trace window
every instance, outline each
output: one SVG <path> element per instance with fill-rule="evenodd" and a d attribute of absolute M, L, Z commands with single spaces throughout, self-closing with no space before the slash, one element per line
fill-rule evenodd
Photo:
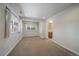
<path fill-rule="evenodd" d="M 30 25 L 26 25 L 26 30 L 35 30 L 37 28 L 34 26 Z"/>

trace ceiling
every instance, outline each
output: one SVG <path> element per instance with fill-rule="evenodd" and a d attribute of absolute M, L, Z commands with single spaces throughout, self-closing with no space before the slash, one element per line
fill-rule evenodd
<path fill-rule="evenodd" d="M 39 19 L 37 20 L 43 19 L 47 19 L 58 13 L 59 13 L 67 8 L 68 8 L 73 5 L 70 3 L 11 3 L 9 4 L 10 3 L 7 4 L 9 8 L 13 11 L 15 11 L 15 13 L 24 18 L 35 19 Z"/>
<path fill-rule="evenodd" d="M 62 11 L 66 8 L 67 8 L 73 4 L 70 3 L 22 3 L 20 4 L 22 8 L 23 15 L 20 16 L 31 18 L 42 19 L 47 19 L 58 13 Z"/>

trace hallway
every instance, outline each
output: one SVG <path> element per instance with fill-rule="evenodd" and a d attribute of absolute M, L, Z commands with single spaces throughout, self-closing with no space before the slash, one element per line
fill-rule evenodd
<path fill-rule="evenodd" d="M 50 40 L 46 39 L 42 39 L 39 37 L 26 37 L 28 38 L 23 38 L 19 43 L 13 50 L 9 55 L 10 56 L 71 56 L 74 55 L 72 56 L 76 55 L 74 54 L 71 52 L 70 52 L 67 50 L 57 45 L 57 44 Z"/>
<path fill-rule="evenodd" d="M 0 3 L 0 56 L 70 56 L 74 55 L 72 56 L 78 55 L 79 57 L 79 3 L 76 4 L 72 3 L 5 3 L 7 4 L 3 3 Z M 48 39 L 49 38 L 51 39 Z M 62 48 L 63 47 L 65 48 Z M 66 50 L 67 49 L 69 50 Z"/>

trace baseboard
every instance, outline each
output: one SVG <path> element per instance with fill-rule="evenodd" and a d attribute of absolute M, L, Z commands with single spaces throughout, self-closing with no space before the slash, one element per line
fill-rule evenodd
<path fill-rule="evenodd" d="M 79 53 L 71 49 L 60 44 L 54 40 L 51 40 L 60 46 L 71 52 L 72 52 L 77 55 L 79 56 Z"/>
<path fill-rule="evenodd" d="M 23 37 L 20 38 L 20 39 L 16 41 L 16 42 L 9 50 L 4 56 L 8 56 L 8 55 L 15 47 L 20 41 Z"/>
<path fill-rule="evenodd" d="M 39 36 L 23 36 L 24 38 L 35 37 L 41 37 Z"/>

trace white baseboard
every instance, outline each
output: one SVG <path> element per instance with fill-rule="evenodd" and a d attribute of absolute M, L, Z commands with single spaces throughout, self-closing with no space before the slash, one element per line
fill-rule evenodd
<path fill-rule="evenodd" d="M 54 40 L 51 40 L 60 46 L 70 51 L 79 56 L 79 53 L 71 49 L 60 44 Z"/>
<path fill-rule="evenodd" d="M 15 42 L 15 43 L 9 50 L 4 56 L 7 56 L 15 47 L 20 41 L 23 37 L 20 38 L 20 39 Z"/>

